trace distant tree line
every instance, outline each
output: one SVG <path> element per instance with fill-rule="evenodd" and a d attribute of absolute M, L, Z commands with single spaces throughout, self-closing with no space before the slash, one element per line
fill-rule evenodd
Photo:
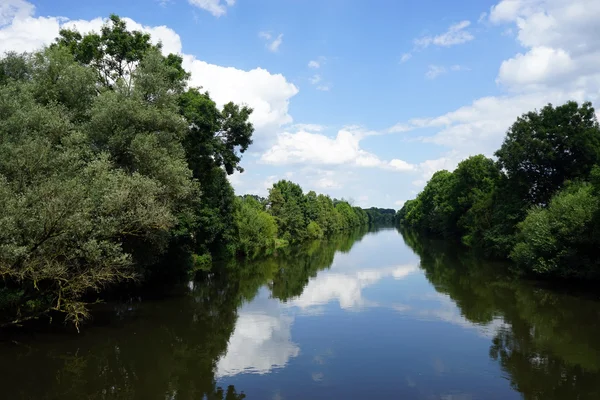
<path fill-rule="evenodd" d="M 53 45 L 34 54 L 7 53 L 0 61 L 0 326 L 55 313 L 78 325 L 88 314 L 87 304 L 105 290 L 125 282 L 162 281 L 186 277 L 200 269 L 212 268 L 212 260 L 242 255 L 254 257 L 289 242 L 297 242 L 369 223 L 368 213 L 343 201 L 335 201 L 313 192 L 304 195 L 299 186 L 285 180 L 274 185 L 267 200 L 248 196 L 237 198 L 226 176 L 240 170 L 241 156 L 251 144 L 254 129 L 249 120 L 251 108 L 230 103 L 218 108 L 209 93 L 188 85 L 189 73 L 183 69 L 181 56 L 161 54 L 161 44 L 153 45 L 148 34 L 128 30 L 124 21 L 114 14 L 98 33 L 85 34 L 63 29 Z"/>
<path fill-rule="evenodd" d="M 399 223 L 433 235 L 459 239 L 467 246 L 482 250 L 487 256 L 513 259 L 519 272 L 546 277 L 589 279 L 600 279 L 600 136 L 600 129 L 592 103 L 578 104 L 572 101 L 557 107 L 549 105 L 540 110 L 524 114 L 511 126 L 501 147 L 495 154 L 496 160 L 477 155 L 462 161 L 454 172 L 442 171 L 435 173 L 421 193 L 413 200 L 407 201 L 396 217 Z"/>

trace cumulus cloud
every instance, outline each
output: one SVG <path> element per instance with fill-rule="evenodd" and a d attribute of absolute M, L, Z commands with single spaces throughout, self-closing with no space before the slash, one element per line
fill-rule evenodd
<path fill-rule="evenodd" d="M 523 90 L 528 85 L 532 85 L 548 83 L 551 79 L 558 80 L 573 71 L 576 67 L 574 62 L 566 51 L 562 49 L 555 49 L 548 47 L 541 46 L 532 48 L 528 53 L 524 54 L 520 53 L 513 58 L 503 62 L 500 68 L 498 79 L 499 82 L 505 84 L 514 89 Z"/>
<path fill-rule="evenodd" d="M 517 41 L 529 50 L 503 62 L 499 72 L 498 81 L 510 89 L 516 91 L 546 90 L 551 88 L 576 89 L 591 92 L 598 89 L 600 78 L 600 43 L 598 39 L 597 21 L 600 14 L 600 2 L 592 0 L 576 0 L 568 2 L 557 0 L 503 0 L 491 9 L 489 20 L 497 24 L 514 24 L 518 30 Z"/>
<path fill-rule="evenodd" d="M 396 159 L 387 162 L 380 159 L 375 155 L 366 151 L 360 147 L 360 142 L 368 133 L 358 130 L 349 128 L 340 130 L 334 138 L 318 133 L 314 133 L 300 130 L 295 133 L 284 132 L 278 135 L 276 143 L 262 155 L 261 162 L 276 165 L 304 164 L 325 165 L 351 165 L 361 167 L 374 167 L 404 172 L 413 170 L 414 166 L 402 160 Z"/>
<path fill-rule="evenodd" d="M 292 118 L 288 111 L 290 99 L 298 93 L 297 87 L 287 81 L 282 74 L 273 74 L 263 68 L 256 68 L 248 71 L 230 67 L 224 67 L 204 62 L 190 55 L 184 55 L 184 67 L 192 73 L 191 84 L 209 91 L 213 99 L 220 105 L 230 101 L 249 105 L 254 109 L 251 119 L 255 129 L 253 150 L 257 150 L 268 147 L 276 138 L 277 132 L 281 126 L 292 122 Z"/>
<path fill-rule="evenodd" d="M 209 12 L 214 16 L 219 17 L 226 14 L 227 11 L 227 7 L 231 7 L 235 4 L 235 0 L 226 0 L 223 2 L 220 0 L 188 0 L 190 4 L 201 9 L 205 10 Z"/>
<path fill-rule="evenodd" d="M 425 48 L 431 45 L 446 47 L 462 44 L 470 41 L 474 39 L 474 37 L 469 31 L 465 30 L 470 26 L 471 22 L 467 20 L 456 23 L 450 26 L 447 31 L 439 35 L 433 36 L 425 36 L 415 39 L 414 44 L 420 48 Z"/>

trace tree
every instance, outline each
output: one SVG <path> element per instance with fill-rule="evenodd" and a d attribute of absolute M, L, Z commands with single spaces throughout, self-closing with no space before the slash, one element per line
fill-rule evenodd
<path fill-rule="evenodd" d="M 275 218 L 265 211 L 260 203 L 251 197 L 247 197 L 238 201 L 235 219 L 238 234 L 237 245 L 238 253 L 246 255 L 252 258 L 257 256 L 261 252 L 268 252 L 273 250 L 276 244 L 277 232 L 277 224 Z"/>
<path fill-rule="evenodd" d="M 179 100 L 180 112 L 190 124 L 189 132 L 185 141 L 185 145 L 189 164 L 194 172 L 194 176 L 198 179 L 202 179 L 202 173 L 214 167 L 224 167 L 228 174 L 232 174 L 236 170 L 244 172 L 239 163 L 241 159 L 237 152 L 244 153 L 252 142 L 253 126 L 248 120 L 253 110 L 245 106 L 241 107 L 231 103 L 226 104 L 221 112 L 219 111 L 207 92 L 202 94 L 198 89 L 192 88 L 182 94 Z"/>
<path fill-rule="evenodd" d="M 1 324 L 32 318 L 52 312 L 60 312 L 77 325 L 87 314 L 84 295 L 97 293 L 111 285 L 138 276 L 141 271 L 135 267 L 138 259 L 127 242 L 131 239 L 160 246 L 160 237 L 176 224 L 172 194 L 190 189 L 189 170 L 174 168 L 183 175 L 171 175 L 169 186 L 161 179 L 169 172 L 153 170 L 152 166 L 132 164 L 127 168 L 117 163 L 108 148 L 97 146 L 89 133 L 89 123 L 80 121 L 79 105 L 73 95 L 80 95 L 82 104 L 94 104 L 88 112 L 90 121 L 96 119 L 102 111 L 96 104 L 110 100 L 92 98 L 95 80 L 88 67 L 80 66 L 62 49 L 49 49 L 22 61 L 32 73 L 23 74 L 0 85 L 0 108 L 2 113 L 0 129 L 0 275 L 3 279 L 4 304 L 0 304 L 6 318 Z M 168 159 L 165 150 L 161 149 L 164 170 L 179 162 L 177 158 Z M 121 107 L 147 108 L 153 110 L 139 98 L 138 102 L 122 102 Z M 139 117 L 134 111 L 128 110 L 133 126 Z M 116 104 L 110 103 L 117 116 L 124 113 Z M 120 126 L 118 116 L 114 126 Z"/>
<path fill-rule="evenodd" d="M 74 57 L 75 61 L 92 67 L 97 72 L 98 80 L 105 88 L 113 89 L 118 81 L 125 80 L 128 87 L 130 78 L 137 65 L 144 57 L 149 50 L 154 49 L 159 50 L 161 45 L 152 45 L 149 34 L 136 31 L 128 31 L 125 22 L 115 14 L 111 14 L 108 22 L 102 27 L 100 35 L 95 32 L 83 35 L 74 30 L 61 29 L 54 47 L 66 48 Z"/>
<path fill-rule="evenodd" d="M 160 173 L 161 181 L 168 187 L 181 186 L 181 170 L 191 170 L 191 177 L 195 180 L 192 191 L 173 193 L 178 199 L 176 213 L 179 218 L 178 228 L 174 233 L 171 246 L 207 257 L 233 255 L 235 236 L 234 211 L 235 194 L 224 173 L 231 174 L 236 170 L 243 171 L 240 165 L 241 156 L 252 142 L 253 125 L 248 121 L 252 111 L 249 107 L 228 103 L 220 111 L 209 95 L 196 88 L 185 89 L 189 75 L 182 67 L 182 57 L 170 53 L 166 58 L 161 53 L 161 44 L 153 45 L 148 34 L 128 30 L 125 21 L 112 14 L 99 34 L 93 32 L 85 35 L 72 30 L 62 30 L 53 47 L 69 51 L 76 61 L 93 69 L 102 88 L 115 94 L 101 96 L 106 102 L 98 103 L 99 119 L 90 120 L 90 133 L 99 147 L 109 150 L 118 163 L 129 170 L 145 169 L 155 174 Z M 157 119 L 155 113 L 147 112 L 147 106 L 159 108 L 162 115 Z M 178 158 L 177 166 L 169 158 Z"/>
<path fill-rule="evenodd" d="M 600 199 L 590 183 L 568 185 L 552 198 L 548 208 L 537 206 L 531 208 L 524 221 L 518 225 L 519 231 L 518 240 L 510 256 L 524 272 L 533 273 L 549 276 L 572 277 L 590 279 L 600 277 L 600 258 L 597 253 L 598 246 L 600 242 L 597 238 L 600 231 Z"/>
<path fill-rule="evenodd" d="M 593 166 L 600 163 L 600 128 L 591 103 L 587 102 L 581 106 L 572 101 L 561 106 L 555 107 L 548 105 L 538 112 L 529 112 L 518 118 L 508 131 L 505 141 L 496 153 L 500 166 L 506 173 L 511 181 L 512 190 L 518 191 L 527 205 L 547 205 L 554 193 L 562 187 L 565 181 L 588 176 Z"/>

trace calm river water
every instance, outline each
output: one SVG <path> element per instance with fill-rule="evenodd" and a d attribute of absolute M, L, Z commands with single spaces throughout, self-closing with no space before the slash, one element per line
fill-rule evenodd
<path fill-rule="evenodd" d="M 105 305 L 81 334 L 48 332 L 0 342 L 0 399 L 271 399 L 433 399 L 456 400 L 493 399 L 600 399 L 600 302 L 589 296 L 569 295 L 504 276 L 503 266 L 482 262 L 448 244 L 423 240 L 390 228 L 367 232 L 359 231 L 286 251 L 260 262 L 229 266 L 227 272 L 192 283 L 165 299 L 140 299 L 116 305 Z"/>

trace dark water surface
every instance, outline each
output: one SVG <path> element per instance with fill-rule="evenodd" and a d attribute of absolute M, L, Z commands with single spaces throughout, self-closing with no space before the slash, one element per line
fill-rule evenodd
<path fill-rule="evenodd" d="M 564 294 L 504 276 L 501 266 L 482 262 L 443 243 L 426 241 L 391 228 L 370 232 L 357 232 L 283 252 L 264 261 L 231 267 L 231 271 L 189 285 L 178 295 L 160 300 L 133 301 L 125 304 L 109 305 L 81 334 L 49 333 L 24 336 L 15 341 L 0 342 L 0 399 L 9 399 L 299 399 L 433 399 L 456 400 L 493 399 L 600 399 L 600 302 L 588 296 Z"/>

